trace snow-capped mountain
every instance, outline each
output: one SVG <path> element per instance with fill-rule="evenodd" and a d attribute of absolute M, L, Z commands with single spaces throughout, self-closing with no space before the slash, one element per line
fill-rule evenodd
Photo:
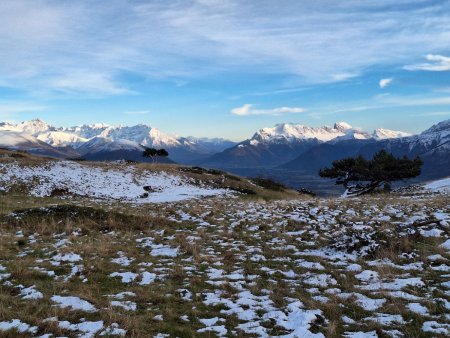
<path fill-rule="evenodd" d="M 387 139 L 399 138 L 404 137 L 411 136 L 411 134 L 406 132 L 398 131 L 394 131 L 387 129 L 382 128 L 378 128 L 373 132 L 372 136 L 373 138 L 378 140 Z"/>
<path fill-rule="evenodd" d="M 39 119 L 33 119 L 35 120 L 25 121 L 17 124 L 5 123 L 0 123 L 0 130 L 31 134 L 31 135 L 36 136 L 41 133 L 46 132 L 55 131 L 56 128 Z"/>
<path fill-rule="evenodd" d="M 397 156 L 403 156 L 414 157 L 419 156 L 423 159 L 424 163 L 421 176 L 424 178 L 437 178 L 450 175 L 450 119 L 434 125 L 420 134 L 396 139 L 382 140 L 373 145 L 362 148 L 361 153 L 369 156 L 381 149 L 385 149 Z"/>
<path fill-rule="evenodd" d="M 420 179 L 424 179 L 445 177 L 450 175 L 450 119 L 437 124 L 426 130 L 420 134 L 395 138 L 390 136 L 403 135 L 402 133 L 383 130 L 377 135 L 384 135 L 382 139 L 378 137 L 374 137 L 364 140 L 344 140 L 340 142 L 329 142 L 318 145 L 309 149 L 291 161 L 282 165 L 282 169 L 294 170 L 316 174 L 320 168 L 330 165 L 332 161 L 346 157 L 360 155 L 370 159 L 376 152 L 383 149 L 394 154 L 396 156 L 405 156 L 412 158 L 420 156 L 424 162 Z"/>
<path fill-rule="evenodd" d="M 116 151 L 137 151 L 142 152 L 145 148 L 141 145 L 136 142 L 122 139 L 114 140 L 110 138 L 106 137 L 95 137 L 82 144 L 77 150 L 80 155 L 84 155 L 89 153 L 93 154 L 101 152 Z"/>
<path fill-rule="evenodd" d="M 143 124 L 129 127 L 127 126 L 108 126 L 99 128 L 95 130 L 102 131 L 95 136 L 109 138 L 112 140 L 129 140 L 141 144 L 145 146 L 158 148 L 163 147 L 169 148 L 182 146 L 181 142 L 174 136 L 163 133 L 157 129 Z M 84 127 L 82 135 L 92 135 L 92 128 L 90 131 L 88 127 Z"/>
<path fill-rule="evenodd" d="M 76 134 L 63 131 L 45 131 L 43 132 L 37 133 L 37 139 L 38 139 L 52 146 L 57 147 L 65 147 L 69 146 L 75 149 L 83 144 L 89 140 Z"/>
<path fill-rule="evenodd" d="M 276 166 L 290 161 L 311 148 L 323 143 L 338 143 L 347 140 L 371 140 L 395 137 L 400 137 L 406 133 L 387 130 L 388 129 L 377 129 L 372 135 L 365 131 L 353 127 L 349 124 L 345 122 L 336 122 L 333 127 L 328 126 L 316 127 L 311 127 L 299 124 L 278 124 L 273 127 L 267 128 L 263 128 L 254 134 L 251 139 L 246 140 L 220 153 L 214 155 L 210 158 L 204 161 L 204 165 L 217 166 L 223 168 L 272 166 Z"/>
<path fill-rule="evenodd" d="M 251 139 L 252 140 L 259 142 L 269 142 L 273 143 L 284 142 L 298 142 L 299 140 L 314 139 L 324 142 L 332 140 L 332 139 L 346 135 L 352 128 L 350 125 L 344 122 L 338 122 L 332 127 L 325 126 L 316 128 L 303 125 L 287 124 L 279 124 L 269 128 L 264 128 L 255 133 Z M 251 144 L 256 145 L 255 141 Z"/>
<path fill-rule="evenodd" d="M 68 157 L 73 154 L 61 151 L 51 146 L 46 143 L 39 140 L 33 136 L 26 133 L 8 130 L 0 130 L 0 148 L 3 148 L 15 150 L 21 150 L 29 152 L 35 154 L 39 155 L 56 157 L 61 158 Z"/>
<path fill-rule="evenodd" d="M 84 155 L 88 153 L 82 149 L 90 147 L 90 153 L 104 153 L 107 151 L 118 151 L 114 147 L 122 146 L 125 140 L 133 142 L 136 144 L 156 148 L 164 148 L 168 150 L 172 159 L 179 162 L 183 163 L 208 156 L 216 152 L 221 151 L 234 144 L 233 142 L 221 139 L 197 139 L 190 137 L 179 137 L 164 133 L 157 129 L 143 124 L 132 126 L 113 126 L 101 123 L 71 127 L 54 127 L 39 119 L 35 119 L 30 121 L 25 121 L 17 124 L 3 123 L 0 124 L 0 130 L 29 134 L 46 143 L 57 148 L 70 147 Z M 101 145 L 98 140 L 89 142 L 95 138 L 102 138 Z M 96 151 L 92 150 L 95 144 L 100 148 Z"/>

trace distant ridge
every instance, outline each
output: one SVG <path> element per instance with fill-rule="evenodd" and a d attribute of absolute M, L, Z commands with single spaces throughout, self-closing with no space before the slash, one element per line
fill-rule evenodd
<path fill-rule="evenodd" d="M 326 126 L 318 127 L 311 127 L 300 124 L 278 124 L 273 127 L 261 129 L 254 134 L 251 139 L 246 140 L 220 153 L 214 155 L 202 162 L 205 165 L 227 168 L 262 167 L 273 166 L 277 166 L 293 160 L 298 156 L 312 148 L 320 144 L 330 142 L 336 143 L 346 140 L 379 140 L 407 136 L 408 133 L 383 129 L 377 129 L 372 134 L 353 127 L 349 124 L 345 122 L 336 122 L 333 127 Z"/>

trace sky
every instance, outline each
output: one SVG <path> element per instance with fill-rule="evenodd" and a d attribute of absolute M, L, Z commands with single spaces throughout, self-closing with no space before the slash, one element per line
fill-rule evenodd
<path fill-rule="evenodd" d="M 19 122 L 37 117 L 59 127 L 100 122 L 112 124 L 131 125 L 144 122 L 165 132 L 184 136 L 219 137 L 240 140 L 250 137 L 256 130 L 280 123 L 293 123 L 314 126 L 331 125 L 337 121 L 345 121 L 356 127 L 371 131 L 379 127 L 418 133 L 435 123 L 450 118 L 450 1 L 416 0 L 323 0 L 309 1 L 287 0 L 226 0 L 147 1 L 143 0 L 1 0 L 0 8 L 0 121 Z"/>

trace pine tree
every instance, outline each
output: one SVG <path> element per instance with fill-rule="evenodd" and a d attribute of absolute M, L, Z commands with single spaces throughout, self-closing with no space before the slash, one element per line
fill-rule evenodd
<path fill-rule="evenodd" d="M 345 195 L 349 196 L 366 194 L 380 188 L 381 186 L 390 187 L 391 182 L 417 177 L 421 172 L 421 168 L 423 161 L 418 157 L 412 160 L 406 157 L 398 158 L 389 153 L 384 150 L 382 150 L 375 154 L 371 160 L 367 160 L 361 156 L 344 158 L 333 162 L 331 168 L 324 168 L 319 171 L 319 176 L 327 178 L 332 178 L 336 179 L 336 184 L 341 184 L 345 187 L 346 191 Z"/>
<path fill-rule="evenodd" d="M 143 156 L 152 158 L 152 161 L 155 162 L 157 157 L 167 157 L 169 154 L 167 150 L 163 149 L 147 148 L 147 146 L 143 152 Z"/>

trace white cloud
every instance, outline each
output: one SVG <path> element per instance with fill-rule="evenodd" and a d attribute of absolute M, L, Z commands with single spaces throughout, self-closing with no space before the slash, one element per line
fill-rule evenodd
<path fill-rule="evenodd" d="M 420 70 L 427 71 L 449 71 L 450 69 L 450 57 L 448 57 L 440 55 L 428 54 L 427 56 L 426 54 L 426 59 L 431 62 L 426 63 L 414 64 L 405 66 L 404 69 L 414 71 Z"/>
<path fill-rule="evenodd" d="M 384 88 L 391 84 L 393 80 L 393 78 L 384 78 L 379 81 L 379 87 L 383 89 Z"/>
<path fill-rule="evenodd" d="M 234 0 L 222 1 L 213 0 L 169 1 L 126 1 L 122 0 L 96 1 L 13 0 L 0 2 L 0 84 L 21 89 L 32 90 L 36 88 L 53 91 L 60 85 L 63 93 L 94 93 L 104 95 L 118 95 L 130 93 L 130 79 L 169 78 L 183 81 L 218 73 L 239 75 L 244 70 L 249 73 L 275 74 L 299 78 L 302 85 L 343 81 L 361 74 L 370 67 L 386 64 L 407 64 L 425 49 L 440 59 L 426 65 L 436 70 L 447 67 L 447 61 L 435 54 L 448 49 L 450 12 L 450 2 L 446 1 L 431 4 L 427 1 L 393 0 L 374 2 L 349 0 L 308 2 L 293 0 L 281 0 L 275 5 L 269 1 L 255 2 Z"/>
<path fill-rule="evenodd" d="M 282 107 L 270 109 L 255 109 L 252 104 L 245 104 L 241 107 L 238 107 L 231 110 L 232 114 L 240 116 L 261 115 L 269 115 L 276 116 L 280 115 L 289 114 L 301 113 L 305 111 L 304 109 L 297 107 Z"/>
<path fill-rule="evenodd" d="M 80 70 L 78 71 L 68 73 L 62 76 L 58 76 L 47 78 L 42 81 L 48 88 L 57 91 L 72 93 L 82 93 L 114 95 L 133 93 L 131 91 L 115 81 L 110 75 L 92 71 Z"/>

